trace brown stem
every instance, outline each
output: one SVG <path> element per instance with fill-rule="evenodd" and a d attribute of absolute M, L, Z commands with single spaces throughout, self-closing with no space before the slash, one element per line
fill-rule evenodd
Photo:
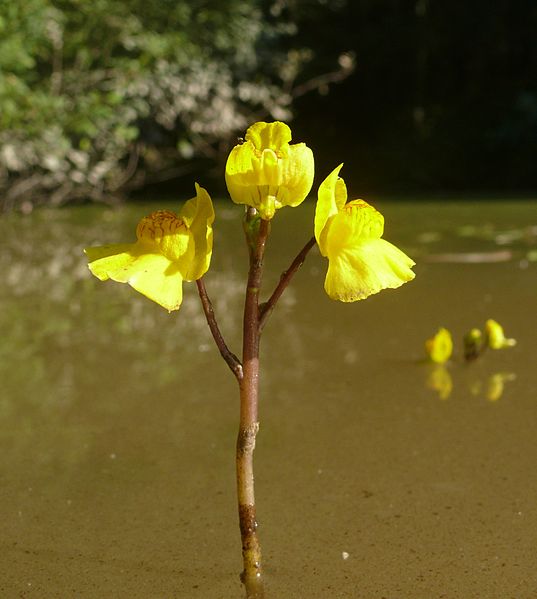
<path fill-rule="evenodd" d="M 257 433 L 259 429 L 258 413 L 259 365 L 259 294 L 262 277 L 264 252 L 270 223 L 264 220 L 259 220 L 259 229 L 253 239 L 249 237 L 250 257 L 250 266 L 246 291 L 243 330 L 243 376 L 239 383 L 240 387 L 240 420 L 236 451 L 236 460 L 238 503 L 244 570 L 241 577 L 246 587 L 248 597 L 262 598 L 263 594 L 261 574 L 261 554 L 257 531 L 254 489 L 253 455 Z M 252 214 L 248 215 L 246 225 L 251 224 Z"/>
<path fill-rule="evenodd" d="M 261 332 L 271 314 L 277 302 L 295 274 L 304 262 L 308 253 L 316 243 L 315 237 L 312 237 L 305 245 L 295 258 L 288 269 L 282 273 L 280 280 L 274 291 L 267 302 L 264 303 L 260 310 L 259 325 L 259 329 Z"/>
<path fill-rule="evenodd" d="M 240 382 L 243 376 L 243 369 L 240 361 L 235 354 L 230 351 L 219 329 L 214 312 L 211 300 L 208 295 L 202 277 L 196 281 L 199 295 L 206 318 L 215 343 L 220 353 L 239 382 Z"/>

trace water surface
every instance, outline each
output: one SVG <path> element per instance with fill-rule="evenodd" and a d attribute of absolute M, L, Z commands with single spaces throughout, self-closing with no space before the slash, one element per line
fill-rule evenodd
<path fill-rule="evenodd" d="M 267 325 L 263 340 L 261 427 L 256 451 L 257 495 L 269 599 L 478 599 L 529 599 L 537 596 L 535 541 L 537 537 L 537 397 L 536 339 L 537 323 L 537 212 L 535 202 L 376 203 L 386 216 L 386 236 L 415 258 L 417 278 L 411 283 L 351 305 L 331 302 L 322 291 L 326 261 L 314 249 Z M 234 451 L 238 412 L 236 384 L 213 346 L 193 285 L 186 285 L 182 310 L 171 315 L 122 284 L 101 283 L 89 275 L 82 252 L 84 246 L 132 239 L 136 221 L 155 206 L 137 205 L 119 209 L 86 207 L 1 219 L 0 290 L 0 491 L 1 521 L 0 596 L 42 599 L 241 599 L 239 576 L 241 561 L 235 502 Z M 239 351 L 245 255 L 237 209 L 218 204 L 214 260 L 205 282 L 231 349 Z M 267 260 L 266 289 L 270 290 L 311 233 L 312 204 L 297 209 L 282 210 L 274 223 Z M 473 364 L 463 364 L 460 340 L 469 327 L 482 326 L 487 318 L 496 318 L 519 343 L 512 349 L 489 353 Z M 444 371 L 423 363 L 423 341 L 441 326 L 449 327 L 457 342 L 455 357 Z M 460 254 L 478 255 L 478 261 L 468 262 Z"/>

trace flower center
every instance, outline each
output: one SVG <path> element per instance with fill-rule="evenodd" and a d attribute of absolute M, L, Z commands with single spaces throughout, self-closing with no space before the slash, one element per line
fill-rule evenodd
<path fill-rule="evenodd" d="M 188 253 L 189 249 L 193 252 L 194 246 L 188 243 L 191 237 L 191 233 L 185 222 L 173 212 L 165 210 L 159 210 L 144 218 L 140 222 L 137 228 L 138 241 L 152 248 L 152 250 L 165 256 L 170 260 L 174 261 L 178 261 Z"/>
<path fill-rule="evenodd" d="M 143 218 L 138 225 L 136 233 L 139 240 L 147 241 L 151 241 L 159 244 L 165 236 L 177 233 L 179 229 L 183 228 L 185 233 L 188 229 L 182 219 L 172 212 L 167 210 L 159 210 Z"/>

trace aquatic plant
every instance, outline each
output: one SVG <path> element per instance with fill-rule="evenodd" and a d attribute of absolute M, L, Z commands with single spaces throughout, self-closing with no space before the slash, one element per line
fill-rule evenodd
<path fill-rule="evenodd" d="M 470 361 L 479 357 L 487 348 L 497 350 L 512 347 L 516 345 L 516 339 L 506 337 L 502 326 L 496 321 L 492 319 L 488 319 L 485 324 L 483 331 L 475 326 L 464 334 L 463 339 L 463 352 L 465 361 Z M 430 361 L 439 364 L 443 364 L 451 358 L 453 351 L 453 343 L 451 334 L 448 329 L 441 327 L 433 337 L 425 341 L 425 350 Z"/>
<path fill-rule="evenodd" d="M 476 359 L 485 352 L 486 349 L 490 349 L 497 350 L 512 347 L 516 345 L 516 340 L 511 338 L 506 338 L 503 327 L 496 321 L 492 319 L 488 319 L 485 324 L 483 332 L 477 328 L 473 328 L 465 334 L 463 338 L 464 352 L 464 356 L 467 361 Z"/>
<path fill-rule="evenodd" d="M 451 332 L 442 326 L 436 334 L 425 342 L 425 348 L 431 368 L 426 381 L 426 386 L 437 392 L 440 399 L 446 399 L 450 396 L 453 389 L 453 381 L 447 365 L 453 354 L 453 344 Z M 515 346 L 517 340 L 505 337 L 503 328 L 498 322 L 492 319 L 488 319 L 485 324 L 484 330 L 474 327 L 465 333 L 462 339 L 464 362 L 471 362 L 482 356 L 487 349 L 497 350 Z M 508 372 L 497 372 L 490 376 L 486 387 L 485 396 L 489 401 L 497 401 L 502 396 L 505 383 L 514 380 L 515 374 Z M 480 394 L 482 387 L 482 380 L 476 379 L 470 386 L 470 392 L 474 395 Z"/>
<path fill-rule="evenodd" d="M 488 346 L 492 349 L 502 349 L 508 347 L 512 347 L 516 344 L 516 340 L 512 338 L 506 338 L 504 332 L 503 328 L 499 323 L 492 319 L 488 319 L 485 324 L 485 336 Z"/>
<path fill-rule="evenodd" d="M 425 348 L 430 360 L 435 363 L 442 364 L 448 361 L 452 355 L 453 345 L 451 334 L 446 328 L 441 327 L 436 334 L 425 342 Z"/>
<path fill-rule="evenodd" d="M 314 234 L 297 254 L 266 301 L 260 302 L 264 257 L 272 222 L 278 210 L 286 206 L 298 206 L 310 193 L 314 175 L 313 152 L 304 144 L 291 144 L 291 130 L 282 122 L 257 122 L 248 129 L 243 140 L 230 151 L 226 166 L 225 176 L 229 194 L 234 202 L 245 206 L 243 225 L 249 252 L 249 268 L 245 292 L 243 326 L 243 343 L 241 360 L 230 350 L 219 328 L 214 309 L 203 278 L 209 267 L 212 253 L 212 226 L 214 214 L 210 195 L 196 183 L 196 197 L 188 200 L 178 215 L 167 211 L 157 211 L 141 220 L 137 228 L 137 241 L 133 243 L 86 248 L 90 271 L 101 280 L 111 279 L 129 285 L 171 312 L 181 307 L 183 280 L 195 281 L 207 322 L 217 347 L 238 382 L 240 398 L 240 413 L 236 452 L 236 468 L 239 518 L 244 569 L 241 577 L 249 597 L 263 597 L 261 550 L 258 537 L 254 483 L 253 455 L 259 426 L 258 408 L 259 386 L 259 349 L 262 330 L 281 296 L 315 244 L 329 261 L 324 290 L 332 299 L 348 302 L 363 299 L 384 289 L 398 287 L 414 278 L 413 261 L 399 249 L 382 239 L 384 220 L 381 214 L 363 200 L 347 201 L 346 187 L 339 175 L 341 165 L 332 171 L 319 187 L 314 226 Z"/>

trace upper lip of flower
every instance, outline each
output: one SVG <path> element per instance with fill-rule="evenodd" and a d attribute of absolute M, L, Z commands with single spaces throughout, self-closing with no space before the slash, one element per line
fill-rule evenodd
<path fill-rule="evenodd" d="M 267 220 L 272 218 L 276 210 L 285 205 L 296 206 L 304 200 L 311 189 L 314 171 L 313 154 L 305 144 L 289 144 L 291 133 L 287 125 L 280 122 L 269 123 L 259 122 L 251 126 L 246 133 L 245 142 L 234 147 L 229 155 L 226 165 L 226 183 L 232 200 L 236 203 L 250 205 L 258 210 L 261 217 Z"/>

